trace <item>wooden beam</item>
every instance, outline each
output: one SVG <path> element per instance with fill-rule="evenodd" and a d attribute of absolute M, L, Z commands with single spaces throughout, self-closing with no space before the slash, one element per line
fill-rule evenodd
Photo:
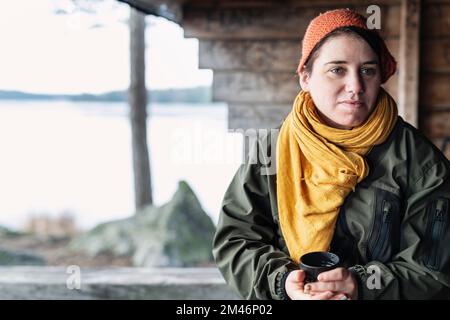
<path fill-rule="evenodd" d="M 301 56 L 301 40 L 201 40 L 199 43 L 199 67 L 211 69 L 215 71 L 246 71 L 263 72 L 278 71 L 295 72 Z M 391 53 L 398 58 L 398 50 L 399 44 L 397 38 L 389 38 L 386 43 Z"/>
<path fill-rule="evenodd" d="M 394 99 L 394 100 L 398 102 L 398 76 L 399 75 L 395 74 L 388 80 L 388 82 L 383 85 L 383 87 Z"/>
<path fill-rule="evenodd" d="M 336 5 L 328 7 L 319 7 L 315 6 L 307 7 L 292 7 L 278 4 L 271 7 L 243 8 L 209 8 L 187 7 L 185 9 L 182 23 L 184 30 L 184 36 L 188 38 L 208 39 L 212 40 L 229 39 L 248 39 L 252 40 L 257 39 L 298 40 L 303 36 L 310 21 L 321 13 L 331 9 L 335 9 Z M 384 38 L 389 37 L 397 37 L 399 34 L 399 26 L 400 6 L 396 5 L 389 6 L 381 6 L 381 10 L 383 18 L 380 33 Z M 353 9 L 366 16 L 367 6 L 354 6 Z"/>
<path fill-rule="evenodd" d="M 176 23 L 178 23 L 181 21 L 182 13 L 182 4 L 185 0 L 118 0 L 128 4 L 135 9 L 140 11 L 141 13 L 159 16 L 163 17 Z"/>
<path fill-rule="evenodd" d="M 239 104 L 231 103 L 228 106 L 228 128 L 231 129 L 270 128 L 275 128 L 280 125 L 283 120 L 292 109 L 292 104 L 284 104 L 262 105 L 251 103 L 243 103 Z"/>
<path fill-rule="evenodd" d="M 418 126 L 419 80 L 419 62 L 420 10 L 421 0 L 402 0 L 401 4 L 400 31 L 399 78 L 399 84 L 398 91 L 399 99 L 398 103 L 399 109 L 399 114 L 409 123 L 416 127 Z"/>
<path fill-rule="evenodd" d="M 145 15 L 141 12 L 132 8 L 130 12 L 129 26 L 130 32 L 130 86 L 128 92 L 128 96 L 130 108 L 130 114 L 132 141 L 132 147 L 135 200 L 135 208 L 138 209 L 153 203 L 151 178 L 148 147 L 147 140 L 147 95 L 145 77 L 145 27 L 146 29 Z"/>
<path fill-rule="evenodd" d="M 450 74 L 450 38 L 431 39 L 427 39 L 422 36 L 421 53 L 421 72 L 428 72 L 445 73 Z"/>
<path fill-rule="evenodd" d="M 396 72 L 383 86 L 392 97 L 398 102 L 398 72 Z M 399 39 L 397 38 L 393 38 L 389 39 L 386 39 L 385 41 L 388 48 L 392 55 L 397 59 L 398 59 L 399 55 Z"/>
<path fill-rule="evenodd" d="M 294 72 L 262 72 L 258 73 L 254 72 L 244 72 L 238 71 L 226 72 L 218 71 L 214 72 L 213 91 L 213 100 L 224 102 L 274 104 L 291 104 L 300 90 L 298 78 Z"/>
<path fill-rule="evenodd" d="M 428 109 L 438 110 L 439 109 L 450 109 L 450 93 L 449 89 L 450 77 L 450 73 L 442 73 L 422 72 L 420 82 L 420 105 L 424 106 Z"/>
<path fill-rule="evenodd" d="M 278 71 L 295 72 L 299 60 L 301 55 L 301 44 L 300 40 L 219 40 L 215 41 L 207 40 L 201 40 L 199 43 L 199 68 L 209 68 L 215 71 L 254 71 L 258 72 L 267 71 Z"/>
<path fill-rule="evenodd" d="M 422 23 L 423 36 L 427 39 L 434 38 L 441 38 L 450 36 L 450 1 L 441 1 L 441 2 L 428 0 L 428 1 L 423 2 L 422 9 L 422 14 L 421 14 L 423 22 Z"/>
<path fill-rule="evenodd" d="M 216 8 L 222 9 L 223 8 L 241 8 L 245 7 L 252 8 L 260 8 L 273 7 L 281 4 L 286 6 L 295 7 L 310 7 L 314 6 L 319 7 L 332 6 L 337 7 L 368 6 L 374 4 L 374 0 L 281 0 L 283 1 L 277 0 L 189 0 L 186 4 L 191 7 Z M 377 0 L 376 5 L 399 5 L 401 0 Z M 441 2 L 446 0 L 427 0 L 431 2 Z M 155 0 L 143 0 L 147 2 L 151 2 Z"/>
<path fill-rule="evenodd" d="M 445 111 L 441 112 L 428 112 L 425 114 L 423 114 L 424 130 L 425 135 L 430 138 L 441 138 L 448 137 L 448 133 L 450 132 L 450 111 Z"/>

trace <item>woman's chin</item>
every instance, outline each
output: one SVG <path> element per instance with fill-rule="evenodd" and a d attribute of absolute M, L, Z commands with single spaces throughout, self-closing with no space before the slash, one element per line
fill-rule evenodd
<path fill-rule="evenodd" d="M 362 124 L 364 120 L 358 119 L 354 119 L 350 121 L 344 121 L 337 123 L 339 128 L 342 129 L 349 130 Z"/>
<path fill-rule="evenodd" d="M 367 117 L 367 113 L 365 112 L 353 112 L 349 114 L 350 113 L 344 112 L 346 113 L 342 113 L 337 117 L 322 117 L 322 120 L 330 126 L 335 128 L 347 130 L 352 129 L 352 128 L 360 125 L 364 122 Z"/>

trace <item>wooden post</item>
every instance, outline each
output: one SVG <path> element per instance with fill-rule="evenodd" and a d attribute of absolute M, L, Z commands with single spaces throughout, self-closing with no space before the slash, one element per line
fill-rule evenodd
<path fill-rule="evenodd" d="M 399 57 L 399 86 L 398 90 L 399 100 L 399 114 L 409 123 L 416 127 L 418 126 L 419 83 L 419 74 L 420 70 L 419 63 L 420 35 L 420 14 L 421 0 L 401 0 L 400 42 Z"/>
<path fill-rule="evenodd" d="M 130 115 L 132 135 L 133 168 L 134 174 L 135 196 L 135 206 L 137 210 L 148 204 L 152 204 L 152 193 L 149 156 L 147 142 L 147 128 L 146 124 L 147 118 L 147 114 L 146 110 L 147 104 L 147 94 L 145 82 L 145 15 L 133 8 L 130 8 L 130 82 L 129 93 Z"/>

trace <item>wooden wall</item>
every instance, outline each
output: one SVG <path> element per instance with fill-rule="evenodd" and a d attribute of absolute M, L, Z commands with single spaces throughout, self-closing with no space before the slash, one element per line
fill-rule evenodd
<path fill-rule="evenodd" d="M 310 20 L 323 11 L 338 8 L 352 8 L 367 16 L 366 8 L 374 1 L 348 0 L 344 1 L 328 0 L 279 1 L 261 0 L 191 0 L 184 4 L 182 25 L 185 31 L 185 37 L 193 37 L 199 39 L 199 67 L 213 69 L 213 100 L 227 102 L 229 107 L 229 129 L 277 127 L 290 110 L 293 101 L 300 88 L 295 72 L 301 53 L 301 39 Z M 421 21 L 419 113 L 419 128 L 439 146 L 445 136 L 450 134 L 450 1 L 422 0 Z M 399 60 L 400 19 L 401 1 L 375 1 L 381 8 L 381 33 L 393 55 Z M 398 72 L 384 85 L 394 98 L 398 100 Z"/>
<path fill-rule="evenodd" d="M 422 7 L 422 16 L 421 49 L 420 53 L 421 59 L 420 64 L 419 125 L 422 130 L 439 148 L 444 138 L 450 136 L 450 1 L 432 1 L 428 0 L 423 2 Z M 448 158 L 450 159 L 450 145 L 445 151 Z"/>
<path fill-rule="evenodd" d="M 293 101 L 300 88 L 295 71 L 301 55 L 301 39 L 310 21 L 321 12 L 339 7 L 349 7 L 364 13 L 369 3 L 361 1 L 210 1 L 188 1 L 185 6 L 182 24 L 185 31 L 185 36 L 199 38 L 199 68 L 208 68 L 214 70 L 213 93 L 213 100 L 227 102 L 229 107 L 229 128 L 243 128 L 276 127 L 289 112 Z M 385 1 L 381 3 L 382 14 L 382 33 L 394 55 L 398 54 L 399 25 L 400 7 L 398 1 Z M 397 94 L 397 76 L 394 76 L 386 86 L 395 98 Z"/>

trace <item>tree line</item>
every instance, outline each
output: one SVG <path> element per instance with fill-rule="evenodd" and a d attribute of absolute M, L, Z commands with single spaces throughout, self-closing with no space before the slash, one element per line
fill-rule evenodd
<path fill-rule="evenodd" d="M 19 91 L 14 91 L 0 90 L 0 100 L 62 100 L 86 102 L 127 102 L 127 90 L 119 91 L 113 91 L 100 94 L 89 94 L 85 93 L 81 94 L 38 94 Z M 207 86 L 198 86 L 198 87 L 175 89 L 151 90 L 146 91 L 149 102 L 168 103 L 208 103 L 212 101 L 211 96 L 211 87 Z"/>

